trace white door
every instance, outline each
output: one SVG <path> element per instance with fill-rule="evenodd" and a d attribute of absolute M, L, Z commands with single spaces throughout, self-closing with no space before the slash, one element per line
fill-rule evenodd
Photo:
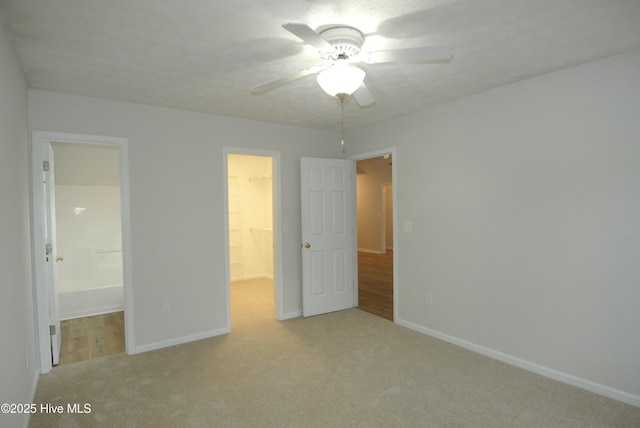
<path fill-rule="evenodd" d="M 61 345 L 58 293 L 56 282 L 56 266 L 57 260 L 55 202 L 54 161 L 53 151 L 51 145 L 46 143 L 43 148 L 43 172 L 45 223 L 45 240 L 46 244 L 45 257 L 45 272 L 48 294 L 50 337 L 52 360 L 52 364 L 56 366 L 59 362 Z"/>
<path fill-rule="evenodd" d="M 311 316 L 356 307 L 354 276 L 355 268 L 354 252 L 355 216 L 355 162 L 350 160 L 307 158 L 301 158 L 302 267 L 303 317 Z"/>

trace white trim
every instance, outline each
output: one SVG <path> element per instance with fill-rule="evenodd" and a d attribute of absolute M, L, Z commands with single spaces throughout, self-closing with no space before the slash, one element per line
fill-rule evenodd
<path fill-rule="evenodd" d="M 37 369 L 34 372 L 34 377 L 32 383 L 30 396 L 31 400 L 30 403 L 35 403 L 35 397 L 37 390 L 38 385 L 40 376 L 40 371 L 41 370 Z M 30 419 L 31 415 L 29 412 L 26 419 L 24 424 L 24 428 L 26 428 L 30 426 Z"/>
<path fill-rule="evenodd" d="M 297 318 L 302 316 L 302 311 L 292 311 L 294 312 L 290 312 L 283 314 L 283 317 L 279 320 L 282 321 L 290 319 Z"/>
<path fill-rule="evenodd" d="M 123 266 L 124 308 L 125 314 L 125 349 L 128 354 L 135 348 L 134 323 L 133 310 L 134 306 L 133 292 L 131 242 L 128 143 L 128 138 L 77 134 L 57 132 L 32 131 L 31 151 L 32 231 L 32 241 L 35 314 L 35 330 L 38 352 L 39 369 L 42 374 L 48 373 L 52 368 L 49 341 L 48 324 L 49 314 L 44 267 L 43 263 L 35 262 L 39 260 L 44 260 L 44 233 L 43 224 L 44 212 L 41 181 L 42 167 L 42 149 L 44 145 L 53 142 L 64 142 L 82 144 L 92 144 L 113 145 L 119 147 L 120 161 L 121 219 Z"/>
<path fill-rule="evenodd" d="M 222 335 L 223 335 L 228 333 L 226 328 L 217 329 L 208 331 L 191 335 L 153 343 L 136 347 L 132 354 L 137 354 L 183 344 Z"/>
<path fill-rule="evenodd" d="M 394 323 L 398 318 L 398 297 L 399 283 L 398 279 L 399 265 L 399 258 L 400 248 L 398 244 L 399 235 L 398 232 L 398 198 L 394 197 L 392 209 L 393 215 L 393 305 Z M 394 195 L 401 194 L 398 190 L 397 180 L 398 160 L 396 146 L 385 148 L 369 152 L 351 155 L 347 158 L 354 161 L 383 156 L 389 154 L 392 156 L 392 180 L 390 184 L 394 186 Z M 357 278 L 357 227 L 354 227 L 354 254 L 356 278 Z M 354 205 L 356 195 L 354 193 Z M 355 215 L 357 219 L 357 209 Z"/>
<path fill-rule="evenodd" d="M 394 206 L 393 195 L 393 191 L 394 187 L 393 183 L 386 183 L 381 185 L 382 197 L 382 206 L 381 210 L 382 214 L 382 232 L 381 230 L 382 238 L 382 246 L 381 253 L 386 254 L 387 249 L 391 249 L 387 242 L 387 225 L 388 221 L 387 216 L 387 188 L 390 187 L 392 196 L 391 198 L 392 210 Z M 394 244 L 391 242 L 391 246 Z M 391 164 L 392 168 L 393 173 L 393 167 Z"/>
<path fill-rule="evenodd" d="M 526 370 L 600 395 L 638 407 L 640 407 L 640 397 L 632 394 L 599 384 L 565 373 L 552 369 L 491 349 L 421 326 L 408 321 L 398 319 L 394 322 L 402 326 L 421 333 L 444 341 L 477 353 Z"/>
<path fill-rule="evenodd" d="M 31 191 L 32 201 L 31 226 L 33 283 L 34 319 L 36 342 L 37 362 L 41 373 L 48 373 L 52 368 L 50 347 L 48 333 L 48 306 L 48 290 L 46 286 L 46 270 L 42 264 L 37 262 L 45 259 L 45 229 L 44 222 L 45 210 L 43 205 L 44 197 L 44 190 L 41 185 L 42 181 L 42 148 L 43 144 L 40 137 L 36 138 L 35 131 L 32 136 L 31 153 Z"/>
<path fill-rule="evenodd" d="M 383 183 L 380 187 L 381 194 L 380 221 L 379 228 L 380 226 L 380 254 L 386 254 L 386 199 L 385 188 L 388 184 Z"/>
<path fill-rule="evenodd" d="M 379 250 L 369 249 L 362 248 L 358 248 L 357 251 L 360 252 L 375 254 L 383 254 L 383 252 Z"/>
<path fill-rule="evenodd" d="M 257 279 L 267 279 L 274 280 L 275 276 L 274 275 L 262 274 L 257 274 L 253 275 L 246 275 L 241 277 L 231 278 L 230 281 L 231 283 L 235 282 L 239 282 Z"/>
<path fill-rule="evenodd" d="M 268 157 L 272 159 L 273 197 L 272 209 L 273 213 L 273 246 L 274 250 L 273 259 L 274 316 L 276 320 L 286 320 L 283 305 L 284 299 L 283 274 L 282 225 L 281 163 L 280 152 L 229 146 L 223 146 L 223 166 L 222 170 L 223 176 L 224 222 L 225 286 L 226 314 L 226 332 L 231 332 L 230 275 L 229 245 L 228 190 L 228 155 L 233 154 Z"/>

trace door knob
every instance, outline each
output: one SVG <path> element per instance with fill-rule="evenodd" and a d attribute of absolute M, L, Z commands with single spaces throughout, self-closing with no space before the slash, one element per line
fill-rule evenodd
<path fill-rule="evenodd" d="M 64 261 L 63 260 L 63 256 L 60 256 L 56 257 L 56 262 Z"/>
<path fill-rule="evenodd" d="M 308 243 L 305 243 L 304 246 L 304 248 L 309 248 L 312 246 Z"/>

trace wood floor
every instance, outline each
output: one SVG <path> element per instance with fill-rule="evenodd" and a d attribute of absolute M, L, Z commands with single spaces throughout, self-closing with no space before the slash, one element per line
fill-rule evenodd
<path fill-rule="evenodd" d="M 393 321 L 393 251 L 388 249 L 386 254 L 375 254 L 364 252 L 358 252 L 358 296 L 360 309 Z"/>
<path fill-rule="evenodd" d="M 59 365 L 63 365 L 124 352 L 125 348 L 124 331 L 124 312 L 115 312 L 106 314 L 94 316 L 61 321 L 61 337 L 62 341 Z"/>

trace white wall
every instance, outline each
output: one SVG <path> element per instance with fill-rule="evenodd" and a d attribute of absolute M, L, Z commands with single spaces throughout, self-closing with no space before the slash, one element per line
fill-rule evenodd
<path fill-rule="evenodd" d="M 394 163 L 399 178 L 394 185 L 399 224 L 413 221 L 413 233 L 399 233 L 398 314 L 401 323 L 472 347 L 580 385 L 640 405 L 640 50 L 527 80 L 373 126 L 349 136 L 351 153 L 361 153 L 396 144 L 398 153 Z M 427 308 L 425 294 L 433 295 L 433 308 Z"/>
<path fill-rule="evenodd" d="M 225 330 L 225 276 L 223 156 L 223 146 L 235 146 L 281 152 L 282 182 L 282 221 L 287 223 L 289 232 L 283 234 L 283 263 L 284 313 L 300 311 L 300 235 L 299 160 L 300 156 L 343 157 L 335 134 L 306 129 L 225 117 L 33 90 L 29 90 L 29 117 L 31 129 L 129 138 L 130 187 L 135 340 L 137 349 L 142 350 L 221 332 Z M 162 308 L 165 303 L 171 303 L 171 316 L 163 316 Z"/>
<path fill-rule="evenodd" d="M 37 377 L 33 313 L 30 242 L 29 188 L 27 114 L 27 87 L 13 51 L 0 23 L 0 225 L 0 395 L 0 403 L 31 403 L 35 389 Z M 4 427 L 25 426 L 28 418 L 24 415 L 12 415 L 0 414 L 0 425 Z"/>
<path fill-rule="evenodd" d="M 58 292 L 63 293 L 100 288 L 123 283 L 120 193 L 120 186 L 78 185 L 55 185 L 56 213 L 56 255 L 64 259 L 56 263 Z"/>

